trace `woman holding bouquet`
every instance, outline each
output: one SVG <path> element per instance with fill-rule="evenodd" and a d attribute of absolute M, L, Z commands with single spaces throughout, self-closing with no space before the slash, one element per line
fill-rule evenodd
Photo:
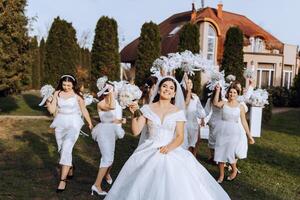
<path fill-rule="evenodd" d="M 209 156 L 208 161 L 213 164 L 215 164 L 214 159 L 214 151 L 215 147 L 216 139 L 217 134 L 220 132 L 220 124 L 222 116 L 221 113 L 221 109 L 213 105 L 213 100 L 217 94 L 216 95 L 216 91 L 214 88 L 210 97 L 207 101 L 204 110 L 205 108 L 206 115 L 210 115 L 209 121 L 206 123 L 210 126 L 209 127 L 208 146 L 210 155 Z M 222 100 L 222 96 L 219 92 L 217 97 L 220 102 Z"/>
<path fill-rule="evenodd" d="M 193 84 L 192 80 L 187 77 L 187 75 L 184 76 L 185 81 L 183 84 L 184 92 L 186 107 L 186 113 L 187 121 L 186 125 L 187 137 L 187 142 L 188 150 L 192 152 L 195 157 L 198 151 L 201 139 L 200 138 L 200 126 L 205 126 L 205 122 L 204 119 L 206 115 L 198 96 L 194 93 L 192 92 L 193 88 Z"/>
<path fill-rule="evenodd" d="M 138 103 L 132 103 L 129 107 L 133 117 L 132 124 L 132 131 L 134 135 L 138 135 L 146 124 L 149 126 L 149 139 L 139 146 L 127 161 L 120 172 L 114 184 L 105 198 L 107 200 L 139 200 L 143 199 L 164 200 L 174 199 L 179 200 L 225 200 L 230 199 L 226 192 L 222 188 L 189 151 L 182 148 L 184 127 L 186 119 L 184 111 L 185 104 L 180 85 L 174 77 L 166 76 L 160 80 L 155 89 L 155 97 L 150 105 L 144 105 L 141 109 L 142 115 L 136 118 L 134 113 L 138 111 Z"/>
<path fill-rule="evenodd" d="M 114 96 L 114 90 L 113 86 L 105 83 L 104 86 L 97 94 L 99 98 L 99 103 L 97 104 L 97 108 L 100 120 L 100 123 L 93 129 L 92 134 L 94 140 L 98 142 L 98 144 L 101 154 L 101 159 L 98 174 L 94 184 L 92 185 L 91 190 L 92 195 L 95 193 L 99 195 L 105 195 L 108 193 L 102 189 L 101 184 L 104 177 L 108 184 L 112 184 L 113 181 L 110 175 L 110 171 L 113 163 L 114 158 L 115 144 L 117 138 L 122 138 L 125 133 L 120 125 L 122 122 L 122 116 L 118 113 L 122 113 L 122 109 L 118 103 Z"/>
<path fill-rule="evenodd" d="M 244 129 L 248 137 L 249 144 L 254 144 L 254 140 L 251 134 L 246 120 L 245 113 L 245 108 L 237 100 L 240 91 L 236 85 L 232 85 L 228 88 L 226 96 L 229 101 L 219 101 L 218 97 L 220 94 L 220 86 L 217 84 L 216 89 L 216 94 L 213 100 L 213 104 L 217 107 L 222 109 L 222 119 L 220 124 L 220 132 L 216 135 L 216 139 L 214 159 L 217 163 L 218 162 L 220 173 L 218 180 L 219 184 L 223 181 L 224 177 L 224 164 L 227 162 L 231 164 L 232 170 L 231 175 L 227 177 L 227 180 L 231 181 L 235 179 L 237 175 L 238 171 L 236 165 L 236 159 L 238 155 L 239 148 L 238 147 L 241 140 L 241 132 L 239 122 L 240 118 Z"/>
<path fill-rule="evenodd" d="M 60 159 L 59 163 L 61 166 L 61 172 L 60 181 L 58 187 L 56 191 L 61 192 L 65 190 L 68 176 L 69 178 L 73 177 L 74 167 L 72 161 L 72 151 L 75 144 L 78 138 L 81 128 L 84 123 L 81 117 L 82 114 L 87 121 L 90 129 L 93 127 L 90 117 L 85 105 L 82 95 L 77 87 L 77 82 L 74 76 L 68 75 L 63 75 L 60 79 L 54 95 L 47 100 L 46 103 L 47 108 L 50 113 L 55 115 L 54 121 L 50 126 L 51 128 L 55 128 L 55 134 L 56 140 L 60 154 Z"/>
<path fill-rule="evenodd" d="M 150 99 L 153 94 L 153 92 L 155 88 L 155 86 L 158 80 L 158 78 L 154 76 L 150 76 L 146 81 L 144 85 L 143 85 L 141 89 L 142 91 L 142 95 L 140 101 L 141 105 L 149 104 L 150 103 Z M 145 125 L 141 133 L 138 145 L 140 145 L 149 137 L 147 125 L 146 127 Z"/>

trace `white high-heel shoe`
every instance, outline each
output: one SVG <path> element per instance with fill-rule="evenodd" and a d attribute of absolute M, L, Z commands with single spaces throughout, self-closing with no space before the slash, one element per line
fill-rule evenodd
<path fill-rule="evenodd" d="M 91 195 L 94 195 L 94 191 L 95 192 L 99 195 L 103 195 L 101 196 L 107 195 L 107 192 L 105 191 L 101 191 L 101 193 L 95 185 L 94 184 L 91 188 Z"/>

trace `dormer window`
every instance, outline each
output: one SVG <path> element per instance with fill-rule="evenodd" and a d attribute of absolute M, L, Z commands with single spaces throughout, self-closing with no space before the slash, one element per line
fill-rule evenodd
<path fill-rule="evenodd" d="M 171 37 L 175 35 L 183 26 L 184 25 L 181 25 L 176 27 L 169 33 L 168 37 Z"/>
<path fill-rule="evenodd" d="M 251 47 L 251 51 L 254 52 L 258 52 L 258 53 L 263 51 L 263 42 L 262 38 L 258 37 L 250 37 L 249 42 L 250 40 Z"/>

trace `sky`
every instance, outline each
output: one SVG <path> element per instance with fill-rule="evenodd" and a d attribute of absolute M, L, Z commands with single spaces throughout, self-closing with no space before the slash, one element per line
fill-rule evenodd
<path fill-rule="evenodd" d="M 40 38 L 47 37 L 47 33 L 50 28 L 54 18 L 58 16 L 72 23 L 77 32 L 77 36 L 78 40 L 82 45 L 91 48 L 96 24 L 102 15 L 112 17 L 117 21 L 119 31 L 120 49 L 130 42 L 134 39 L 139 36 L 142 25 L 146 22 L 152 21 L 158 24 L 174 14 L 191 10 L 193 1 L 198 9 L 201 5 L 201 0 L 28 0 L 28 4 L 26 14 L 30 18 L 35 17 L 35 20 L 31 22 L 32 29 L 29 35 L 36 35 Z M 300 26 L 299 22 L 300 0 L 222 0 L 223 6 L 223 10 L 244 15 L 273 35 L 281 41 L 288 44 L 300 45 Z M 216 8 L 220 0 L 204 0 L 205 7 L 211 7 Z M 86 40 L 82 38 L 89 38 Z"/>

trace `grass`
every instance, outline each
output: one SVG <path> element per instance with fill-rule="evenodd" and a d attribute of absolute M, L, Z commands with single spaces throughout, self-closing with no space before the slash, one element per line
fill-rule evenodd
<path fill-rule="evenodd" d="M 0 199 L 98 199 L 100 198 L 90 196 L 90 188 L 93 183 L 98 169 L 100 156 L 97 144 L 88 137 L 80 137 L 75 147 L 73 158 L 76 165 L 75 178 L 68 183 L 67 189 L 64 193 L 57 195 L 55 191 L 59 177 L 57 165 L 58 157 L 53 131 L 48 128 L 51 121 L 43 120 L 18 120 L 8 119 L 0 121 Z M 252 200 L 256 199 L 261 200 L 268 199 L 277 200 L 300 199 L 300 190 L 299 186 L 300 180 L 300 145 L 299 125 L 300 123 L 300 111 L 290 111 L 290 112 L 274 115 L 272 120 L 269 124 L 264 126 L 261 138 L 256 139 L 256 144 L 249 147 L 248 159 L 238 162 L 239 167 L 242 172 L 234 182 L 224 182 L 222 185 L 232 199 L 241 200 Z M 115 162 L 112 171 L 112 177 L 115 179 L 121 168 L 137 146 L 138 139 L 127 134 L 124 139 L 117 141 L 116 149 Z M 215 178 L 218 174 L 216 166 L 209 165 L 205 162 L 207 158 L 207 143 L 203 140 L 198 159 Z M 104 188 L 108 189 L 108 185 L 104 184 Z"/>
<path fill-rule="evenodd" d="M 43 107 L 39 107 L 38 104 L 40 103 L 41 99 L 38 92 L 36 91 L 27 91 L 25 92 L 17 95 L 13 95 L 5 97 L 0 97 L 0 114 L 3 115 L 31 115 L 29 116 L 35 115 L 39 116 L 42 115 L 47 115 L 47 110 Z"/>
<path fill-rule="evenodd" d="M 6 97 L 0 97 L 0 115 L 19 115 L 36 116 L 40 116 L 49 115 L 45 107 L 42 107 L 38 106 L 42 99 L 39 94 L 39 91 L 26 91 L 21 94 L 8 96 Z M 95 104 L 93 104 L 87 107 L 91 115 L 95 116 L 97 113 Z"/>

